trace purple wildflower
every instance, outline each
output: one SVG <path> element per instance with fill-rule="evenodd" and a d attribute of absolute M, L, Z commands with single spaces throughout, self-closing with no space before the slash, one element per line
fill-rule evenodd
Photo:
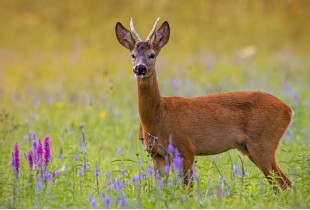
<path fill-rule="evenodd" d="M 108 197 L 105 197 L 104 201 L 106 206 L 104 206 L 108 209 L 110 206 L 111 201 L 110 197 L 106 196 Z"/>
<path fill-rule="evenodd" d="M 53 173 L 52 174 L 52 178 L 56 177 L 57 175 L 58 177 L 58 171 L 57 170 Z"/>
<path fill-rule="evenodd" d="M 155 177 L 157 181 L 158 180 L 160 179 L 160 175 L 158 170 L 157 169 Z"/>
<path fill-rule="evenodd" d="M 78 171 L 78 175 L 81 176 L 82 176 L 83 172 L 83 170 L 81 169 L 79 170 Z"/>
<path fill-rule="evenodd" d="M 161 180 L 159 180 L 157 185 L 159 189 L 162 189 L 164 186 L 164 182 Z"/>
<path fill-rule="evenodd" d="M 170 166 L 168 162 L 165 166 L 165 170 L 168 175 L 170 171 Z"/>
<path fill-rule="evenodd" d="M 14 156 L 14 152 L 12 152 L 11 165 L 15 175 L 16 175 L 16 164 Z"/>
<path fill-rule="evenodd" d="M 101 195 L 104 199 L 105 195 L 105 192 L 102 191 L 101 194 Z"/>
<path fill-rule="evenodd" d="M 134 182 L 134 183 L 138 181 L 139 179 L 139 175 L 134 175 L 132 178 L 132 182 Z"/>
<path fill-rule="evenodd" d="M 83 172 L 85 172 L 87 168 L 87 163 L 85 162 L 83 162 L 82 167 Z"/>
<path fill-rule="evenodd" d="M 173 160 L 173 164 L 176 172 L 179 173 L 183 172 L 182 171 L 182 163 L 183 159 L 178 151 L 176 151 L 176 155 Z"/>
<path fill-rule="evenodd" d="M 40 139 L 37 145 L 36 155 L 37 161 L 37 165 L 40 166 L 42 158 L 43 153 L 43 149 L 42 142 L 41 143 Z"/>
<path fill-rule="evenodd" d="M 50 140 L 49 136 L 46 136 L 44 140 L 43 147 L 43 162 L 46 167 L 50 161 L 51 157 L 50 146 Z"/>
<path fill-rule="evenodd" d="M 146 174 L 142 171 L 140 175 L 141 179 L 145 179 L 146 178 Z"/>
<path fill-rule="evenodd" d="M 121 172 L 122 176 L 123 175 L 125 174 L 125 170 L 124 167 L 122 167 Z"/>
<path fill-rule="evenodd" d="M 140 167 L 142 160 L 139 158 L 137 162 L 137 163 Z"/>
<path fill-rule="evenodd" d="M 241 176 L 244 177 L 246 175 L 243 165 L 242 166 Z"/>
<path fill-rule="evenodd" d="M 125 208 L 126 206 L 126 200 L 123 194 L 120 198 L 120 202 L 119 200 L 120 204 L 121 209 L 122 208 Z"/>
<path fill-rule="evenodd" d="M 106 173 L 105 171 L 104 176 L 108 177 L 109 173 L 107 171 Z"/>
<path fill-rule="evenodd" d="M 41 190 L 42 188 L 42 182 L 40 173 L 37 177 L 36 186 L 36 190 Z"/>
<path fill-rule="evenodd" d="M 78 160 L 78 156 L 75 152 L 74 154 L 74 161 L 77 161 Z"/>
<path fill-rule="evenodd" d="M 124 154 L 123 153 L 123 148 L 118 146 L 117 149 L 117 153 L 120 155 Z"/>
<path fill-rule="evenodd" d="M 112 189 L 112 180 L 109 178 L 108 177 L 107 184 L 107 189 L 110 190 Z"/>
<path fill-rule="evenodd" d="M 36 135 L 33 131 L 29 131 L 29 134 L 28 135 L 30 139 L 28 140 L 35 140 L 36 139 Z"/>
<path fill-rule="evenodd" d="M 118 181 L 114 183 L 113 187 L 115 191 L 121 190 L 123 187 L 123 183 L 120 181 Z"/>
<path fill-rule="evenodd" d="M 98 177 L 99 175 L 98 165 L 96 165 L 94 173 L 95 177 Z"/>
<path fill-rule="evenodd" d="M 17 143 L 16 143 L 14 147 L 14 157 L 15 163 L 16 171 L 19 172 L 20 165 L 19 154 L 19 147 Z"/>
<path fill-rule="evenodd" d="M 37 161 L 36 160 L 36 155 L 37 147 L 37 143 L 35 139 L 35 136 L 34 139 L 32 143 L 33 153 L 33 158 L 34 168 L 35 166 Z"/>
<path fill-rule="evenodd" d="M 27 157 L 29 168 L 32 169 L 33 167 L 33 153 L 31 150 L 29 153 L 28 151 Z"/>
<path fill-rule="evenodd" d="M 151 176 L 153 174 L 153 170 L 149 165 L 146 169 L 146 172 Z"/>
<path fill-rule="evenodd" d="M 94 197 L 90 196 L 89 199 L 91 209 L 92 208 L 96 208 L 97 205 L 96 200 Z"/>
<path fill-rule="evenodd" d="M 14 148 L 14 152 L 12 154 L 12 167 L 16 178 L 18 178 L 19 171 L 20 167 L 19 150 L 19 147 L 17 143 L 15 143 Z"/>
<path fill-rule="evenodd" d="M 168 144 L 168 145 L 167 149 L 168 153 L 173 154 L 175 152 L 175 148 L 174 147 L 172 144 Z"/>
<path fill-rule="evenodd" d="M 51 180 L 52 178 L 52 174 L 51 174 L 47 172 L 45 172 L 44 175 L 44 180 Z"/>
<path fill-rule="evenodd" d="M 235 164 L 233 164 L 233 171 L 235 175 L 238 175 L 238 166 Z"/>

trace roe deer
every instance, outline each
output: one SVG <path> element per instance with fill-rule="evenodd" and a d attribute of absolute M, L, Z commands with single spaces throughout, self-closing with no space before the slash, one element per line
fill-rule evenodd
<path fill-rule="evenodd" d="M 172 145 L 179 151 L 183 159 L 184 184 L 192 184 L 192 167 L 195 155 L 212 155 L 235 149 L 248 156 L 253 163 L 262 171 L 270 183 L 272 183 L 272 172 L 277 176 L 276 180 L 282 189 L 291 186 L 291 182 L 282 171 L 276 162 L 275 153 L 281 138 L 288 126 L 293 115 L 292 109 L 277 98 L 267 93 L 256 91 L 234 92 L 214 94 L 194 98 L 174 97 L 161 97 L 156 77 L 155 65 L 156 59 L 160 51 L 168 42 L 170 34 L 169 24 L 166 20 L 156 32 L 156 28 L 159 18 L 158 18 L 146 40 L 142 41 L 135 29 L 131 18 L 130 27 L 134 36 L 118 22 L 115 29 L 116 36 L 120 44 L 130 50 L 133 64 L 133 72 L 137 79 L 138 95 L 138 108 L 140 119 L 140 137 L 147 152 L 152 156 L 155 171 L 159 171 L 160 175 L 165 175 L 165 164 L 167 157 L 166 149 L 172 138 Z M 156 143 L 150 147 L 148 134 L 157 137 Z"/>

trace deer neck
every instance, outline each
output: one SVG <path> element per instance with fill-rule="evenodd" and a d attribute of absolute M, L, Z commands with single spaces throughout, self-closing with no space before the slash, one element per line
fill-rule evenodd
<path fill-rule="evenodd" d="M 154 73 L 154 74 L 148 77 L 146 77 L 142 79 L 137 79 L 138 87 L 138 107 L 140 118 L 142 125 L 149 128 L 152 127 L 157 124 L 160 117 L 160 110 L 162 106 L 162 103 L 160 93 L 158 86 L 156 75 L 156 73 Z M 147 132 L 155 132 L 151 130 Z"/>

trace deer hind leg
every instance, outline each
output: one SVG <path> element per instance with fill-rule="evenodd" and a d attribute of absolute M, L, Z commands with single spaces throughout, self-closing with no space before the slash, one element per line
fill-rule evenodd
<path fill-rule="evenodd" d="M 268 180 L 270 184 L 273 184 L 273 180 L 272 176 L 273 172 L 277 176 L 276 179 L 281 188 L 284 189 L 290 186 L 290 182 L 288 178 L 286 177 L 277 164 L 275 159 L 275 155 L 276 147 L 275 147 L 268 145 L 265 147 L 260 144 L 256 143 L 257 144 L 253 143 L 251 144 L 247 144 L 248 155 L 250 159 L 263 173 Z"/>
<path fill-rule="evenodd" d="M 276 162 L 275 160 L 273 167 L 273 170 L 278 172 L 276 173 L 279 174 L 280 178 L 278 181 L 282 189 L 287 189 L 285 188 L 291 187 L 291 182 L 283 172 L 279 166 Z"/>
<path fill-rule="evenodd" d="M 184 181 L 183 179 L 184 184 L 189 186 L 191 189 L 193 186 L 193 173 L 192 168 L 194 161 L 194 156 L 189 156 L 191 157 L 184 158 L 183 167 L 183 171 Z"/>

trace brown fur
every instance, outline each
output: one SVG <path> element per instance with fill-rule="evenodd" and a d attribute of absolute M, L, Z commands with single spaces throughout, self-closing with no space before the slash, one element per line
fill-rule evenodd
<path fill-rule="evenodd" d="M 276 162 L 275 155 L 279 142 L 290 122 L 292 117 L 292 111 L 288 106 L 278 99 L 270 94 L 258 91 L 238 92 L 222 93 L 193 98 L 175 97 L 161 97 L 157 82 L 155 67 L 155 61 L 146 59 L 149 53 L 154 53 L 158 54 L 160 50 L 168 41 L 170 32 L 169 26 L 166 21 L 155 34 L 155 38 L 152 43 L 144 42 L 140 42 L 128 47 L 136 57 L 133 61 L 134 66 L 141 63 L 145 64 L 147 68 L 147 72 L 144 78 L 137 78 L 138 94 L 138 107 L 140 119 L 140 136 L 146 149 L 153 157 L 155 169 L 164 175 L 165 157 L 167 154 L 165 149 L 169 143 L 169 139 L 172 139 L 172 144 L 177 148 L 184 159 L 183 166 L 184 174 L 191 174 L 191 167 L 194 161 L 194 155 L 212 155 L 235 149 L 248 156 L 253 163 L 257 165 L 271 183 L 271 175 L 273 172 L 278 176 L 277 180 L 282 190 L 292 184 L 282 171 Z M 159 138 L 156 143 L 149 148 L 148 133 Z M 185 178 L 184 183 L 191 184 L 191 178 Z M 127 45 L 134 41 L 128 39 L 123 46 Z M 125 34 L 126 31 L 123 32 L 118 34 Z M 119 41 L 123 37 L 118 37 Z"/>

